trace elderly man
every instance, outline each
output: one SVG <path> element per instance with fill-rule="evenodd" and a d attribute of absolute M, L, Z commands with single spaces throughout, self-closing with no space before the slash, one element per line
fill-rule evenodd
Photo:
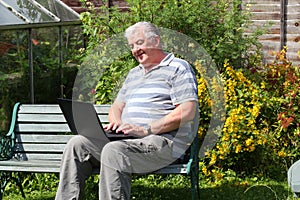
<path fill-rule="evenodd" d="M 91 140 L 82 136 L 74 136 L 68 143 L 65 149 L 61 165 L 60 182 L 56 196 L 57 200 L 81 199 L 85 185 L 85 181 L 91 174 L 93 168 L 100 166 L 99 199 L 104 200 L 115 199 L 130 200 L 131 182 L 132 173 L 145 173 L 159 169 L 172 163 L 184 153 L 193 138 L 191 131 L 191 123 L 195 117 L 198 99 L 197 92 L 197 83 L 191 66 L 185 61 L 176 57 L 171 53 L 165 53 L 162 48 L 159 30 L 150 22 L 139 22 L 126 29 L 125 34 L 133 55 L 140 64 L 136 67 L 130 70 L 116 99 L 111 107 L 109 115 L 109 123 L 104 129 L 111 130 L 116 130 L 117 133 L 135 136 L 136 139 L 125 139 L 106 143 L 101 140 Z"/>

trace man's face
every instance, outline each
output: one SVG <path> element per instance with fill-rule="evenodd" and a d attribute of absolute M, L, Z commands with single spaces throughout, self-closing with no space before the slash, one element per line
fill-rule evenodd
<path fill-rule="evenodd" d="M 157 48 L 150 40 L 146 38 L 142 31 L 137 31 L 137 33 L 133 36 L 130 38 L 128 38 L 128 42 L 131 49 L 131 51 L 133 55 L 139 63 L 145 66 L 145 67 L 149 66 L 153 64 L 153 62 L 152 62 L 154 58 L 153 51 L 154 50 Z"/>

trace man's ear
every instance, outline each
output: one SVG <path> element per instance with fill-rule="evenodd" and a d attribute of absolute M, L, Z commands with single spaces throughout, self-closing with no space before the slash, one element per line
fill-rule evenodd
<path fill-rule="evenodd" d="M 160 47 L 160 37 L 159 36 L 155 36 L 154 41 L 154 46 L 156 47 Z"/>

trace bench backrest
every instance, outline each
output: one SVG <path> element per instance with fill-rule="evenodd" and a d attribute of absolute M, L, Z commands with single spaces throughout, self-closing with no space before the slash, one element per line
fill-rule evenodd
<path fill-rule="evenodd" d="M 16 138 L 15 149 L 15 153 L 18 159 L 24 160 L 31 159 L 35 159 L 60 160 L 65 145 L 73 135 L 70 130 L 59 106 L 60 105 L 54 104 L 18 104 L 14 110 L 12 122 L 14 121 L 9 134 Z M 110 105 L 95 105 L 96 110 L 100 119 L 104 123 L 108 123 L 108 114 Z"/>

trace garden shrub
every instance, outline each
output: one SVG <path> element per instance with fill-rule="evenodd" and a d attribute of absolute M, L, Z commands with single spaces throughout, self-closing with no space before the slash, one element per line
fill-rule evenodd
<path fill-rule="evenodd" d="M 244 73 L 240 70 L 235 70 L 230 66 L 228 62 L 225 62 L 222 76 L 225 88 L 226 113 L 226 117 L 223 129 L 215 148 L 208 152 L 206 152 L 206 156 L 200 163 L 202 171 L 205 175 L 220 179 L 224 176 L 227 170 L 232 170 L 239 174 L 243 173 L 248 175 L 253 171 L 253 167 L 259 164 L 259 153 L 262 147 L 266 142 L 265 130 L 262 130 L 261 127 L 257 125 L 262 104 L 261 102 L 260 87 L 252 82 L 242 74 Z M 206 93 L 202 78 L 198 78 L 199 90 L 199 101 L 203 102 L 203 91 Z M 207 98 L 204 94 L 204 100 L 208 101 L 207 106 L 210 107 L 210 98 Z M 200 125 L 200 131 L 203 129 Z"/>
<path fill-rule="evenodd" d="M 264 85 L 263 90 L 264 98 L 262 102 L 264 106 L 261 112 L 261 118 L 263 118 L 265 123 L 269 127 L 266 147 L 266 151 L 268 163 L 270 165 L 275 169 L 281 169 L 281 174 L 294 162 L 300 158 L 300 147 L 299 143 L 300 129 L 299 109 L 300 97 L 299 91 L 300 87 L 300 75 L 299 66 L 296 66 L 286 57 L 287 47 L 285 47 L 279 52 L 273 52 L 274 57 L 275 57 L 273 62 L 264 66 L 262 69 L 258 69 L 252 70 L 252 77 L 256 78 L 255 81 L 260 81 Z"/>
<path fill-rule="evenodd" d="M 287 168 L 294 162 L 300 158 L 299 154 L 299 136 L 300 132 L 299 125 L 299 111 L 298 107 L 299 103 L 300 73 L 298 66 L 294 66 L 286 57 L 286 46 L 282 51 L 274 54 L 275 57 L 274 62 L 261 66 L 256 66 L 248 70 L 235 70 L 230 66 L 228 62 L 225 62 L 222 76 L 225 83 L 226 113 L 226 119 L 219 140 L 214 149 L 206 153 L 206 157 L 201 160 L 200 165 L 203 174 L 207 176 L 209 180 L 218 181 L 222 181 L 226 176 L 234 174 L 234 176 L 256 176 L 273 178 L 278 179 L 285 179 Z M 208 113 L 211 100 L 202 78 L 198 76 L 199 102 L 204 106 L 202 114 Z M 200 127 L 199 132 L 202 137 L 203 124 L 200 120 Z M 202 121 L 205 117 L 200 118 Z"/>

